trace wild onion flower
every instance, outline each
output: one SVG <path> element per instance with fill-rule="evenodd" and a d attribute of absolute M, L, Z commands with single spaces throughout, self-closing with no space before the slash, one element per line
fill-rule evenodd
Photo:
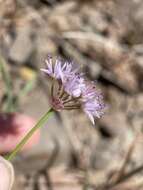
<path fill-rule="evenodd" d="M 45 69 L 40 69 L 43 71 L 51 78 L 52 78 L 51 97 L 51 104 L 54 110 L 58 111 L 63 110 L 82 109 L 89 117 L 93 124 L 94 124 L 94 119 L 101 116 L 105 107 L 102 100 L 102 96 L 97 90 L 94 82 L 90 81 L 86 79 L 84 74 L 80 72 L 79 73 L 79 68 L 72 62 L 64 62 L 57 58 L 55 62 L 54 62 L 50 56 L 46 61 L 47 68 Z"/>
<path fill-rule="evenodd" d="M 41 69 L 45 73 L 52 79 L 51 88 L 51 106 L 53 107 L 46 112 L 37 123 L 26 135 L 16 147 L 10 155 L 6 156 L 6 159 L 9 160 L 13 159 L 17 153 L 25 144 L 32 136 L 35 132 L 35 131 L 41 127 L 46 123 L 49 116 L 55 111 L 67 110 L 78 109 L 82 109 L 88 116 L 94 125 L 95 121 L 94 123 L 95 118 L 99 117 L 103 114 L 104 110 L 105 107 L 103 102 L 103 98 L 100 92 L 98 91 L 94 82 L 87 79 L 84 74 L 80 72 L 80 70 L 77 66 L 77 65 L 72 62 L 64 62 L 59 59 L 55 59 L 55 63 L 50 56 L 46 61 L 47 66 L 45 69 Z"/>

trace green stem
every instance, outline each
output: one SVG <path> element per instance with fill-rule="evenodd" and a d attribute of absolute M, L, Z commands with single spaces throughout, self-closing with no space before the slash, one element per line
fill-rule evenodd
<path fill-rule="evenodd" d="M 55 111 L 51 108 L 38 122 L 26 135 L 21 141 L 15 148 L 9 156 L 8 154 L 5 158 L 8 160 L 12 160 L 15 156 L 21 149 L 30 138 L 34 133 L 36 130 L 43 126 L 49 117 L 49 116 Z"/>

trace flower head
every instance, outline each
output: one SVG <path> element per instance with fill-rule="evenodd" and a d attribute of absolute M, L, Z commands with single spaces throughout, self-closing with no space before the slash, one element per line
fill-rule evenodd
<path fill-rule="evenodd" d="M 103 97 L 101 93 L 99 92 L 101 91 L 97 91 L 95 84 L 92 82 L 87 82 L 89 83 L 85 85 L 82 96 L 82 102 L 83 100 L 82 105 L 83 111 L 88 115 L 93 124 L 94 124 L 94 118 L 98 118 L 105 112 L 103 111 L 105 108 L 105 104 L 103 102 Z"/>
<path fill-rule="evenodd" d="M 60 59 L 56 59 L 55 63 L 53 62 L 52 57 L 48 56 L 48 59 L 45 61 L 46 63 L 47 68 L 45 69 L 40 69 L 43 71 L 47 74 L 52 78 L 60 80 L 65 83 L 68 78 L 73 76 L 76 73 L 77 69 L 73 69 L 73 62 L 65 62 L 63 63 Z"/>
<path fill-rule="evenodd" d="M 101 93 L 98 92 L 96 88 L 95 83 L 86 79 L 83 73 L 79 72 L 79 68 L 72 62 L 64 62 L 59 59 L 57 59 L 54 63 L 51 57 L 47 57 L 49 58 L 46 60 L 47 68 L 45 69 L 40 69 L 43 71 L 51 78 L 52 78 L 51 93 L 51 104 L 53 108 L 54 109 L 58 111 L 63 109 L 68 110 L 75 109 L 79 109 L 81 108 L 89 117 L 93 124 L 94 122 L 94 118 L 99 117 L 103 114 L 104 106 Z"/>

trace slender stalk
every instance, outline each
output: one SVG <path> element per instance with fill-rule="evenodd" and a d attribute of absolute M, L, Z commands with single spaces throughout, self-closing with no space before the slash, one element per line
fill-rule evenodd
<path fill-rule="evenodd" d="M 36 130 L 43 126 L 49 117 L 54 111 L 52 108 L 51 109 L 50 108 L 48 112 L 46 112 L 46 113 L 38 122 L 26 135 L 21 141 L 10 154 L 11 155 L 7 155 L 5 158 L 8 160 L 12 160 L 16 155 L 22 148 L 34 133 Z"/>

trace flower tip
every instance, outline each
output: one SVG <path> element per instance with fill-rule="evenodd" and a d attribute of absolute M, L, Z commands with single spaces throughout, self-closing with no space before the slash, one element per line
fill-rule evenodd
<path fill-rule="evenodd" d="M 40 68 L 40 71 L 45 71 L 47 69 Z"/>
<path fill-rule="evenodd" d="M 48 74 L 49 74 L 47 69 L 45 69 L 41 68 L 40 71 L 45 73 Z"/>

